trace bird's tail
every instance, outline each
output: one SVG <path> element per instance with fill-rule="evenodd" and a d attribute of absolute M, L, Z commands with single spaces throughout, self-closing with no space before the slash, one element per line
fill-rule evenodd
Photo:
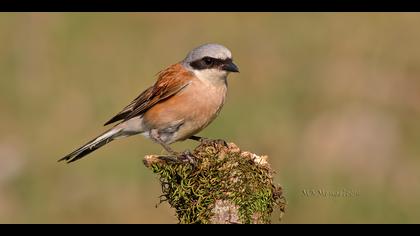
<path fill-rule="evenodd" d="M 70 163 L 82 158 L 83 157 L 101 147 L 115 139 L 121 135 L 122 128 L 116 127 L 114 127 L 96 138 L 90 141 L 81 147 L 77 149 L 71 153 L 60 159 L 57 161 L 62 161 L 64 160 L 68 162 L 66 163 Z"/>

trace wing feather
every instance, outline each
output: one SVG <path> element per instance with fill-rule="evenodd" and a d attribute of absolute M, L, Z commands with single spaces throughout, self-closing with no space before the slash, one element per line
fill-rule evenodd
<path fill-rule="evenodd" d="M 176 94 L 189 85 L 193 75 L 191 72 L 186 70 L 183 66 L 179 64 L 175 64 L 162 71 L 158 73 L 158 78 L 154 86 L 150 87 L 144 91 L 137 97 L 132 101 L 117 114 L 103 125 L 107 125 L 121 120 L 125 121 L 130 119 L 136 116 L 140 116 L 154 105 Z"/>

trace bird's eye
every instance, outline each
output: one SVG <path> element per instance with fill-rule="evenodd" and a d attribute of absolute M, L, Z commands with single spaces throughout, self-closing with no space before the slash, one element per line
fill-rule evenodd
<path fill-rule="evenodd" d="M 207 65 L 212 65 L 213 63 L 213 59 L 208 57 L 204 57 L 206 58 L 203 58 L 204 63 Z"/>

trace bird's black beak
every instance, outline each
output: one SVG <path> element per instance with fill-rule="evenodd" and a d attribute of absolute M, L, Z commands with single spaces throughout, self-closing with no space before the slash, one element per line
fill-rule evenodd
<path fill-rule="evenodd" d="M 222 69 L 229 72 L 239 72 L 239 68 L 231 61 L 226 62 L 228 63 L 223 64 Z"/>

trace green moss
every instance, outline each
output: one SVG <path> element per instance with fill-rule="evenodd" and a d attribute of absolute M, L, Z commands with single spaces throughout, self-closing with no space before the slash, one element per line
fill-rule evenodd
<path fill-rule="evenodd" d="M 197 157 L 195 165 L 188 163 L 174 162 L 156 163 L 151 165 L 151 169 L 160 176 L 163 194 L 161 197 L 161 202 L 166 201 L 176 209 L 176 213 L 180 223 L 209 223 L 212 216 L 212 210 L 216 200 L 228 200 L 239 206 L 239 218 L 242 223 L 269 223 L 271 214 L 276 206 L 283 212 L 285 207 L 285 200 L 283 196 L 281 187 L 275 186 L 272 182 L 272 170 L 266 165 L 255 164 L 250 155 L 243 155 L 238 149 L 226 147 L 218 142 L 208 142 L 199 146 L 194 150 L 193 154 Z"/>

